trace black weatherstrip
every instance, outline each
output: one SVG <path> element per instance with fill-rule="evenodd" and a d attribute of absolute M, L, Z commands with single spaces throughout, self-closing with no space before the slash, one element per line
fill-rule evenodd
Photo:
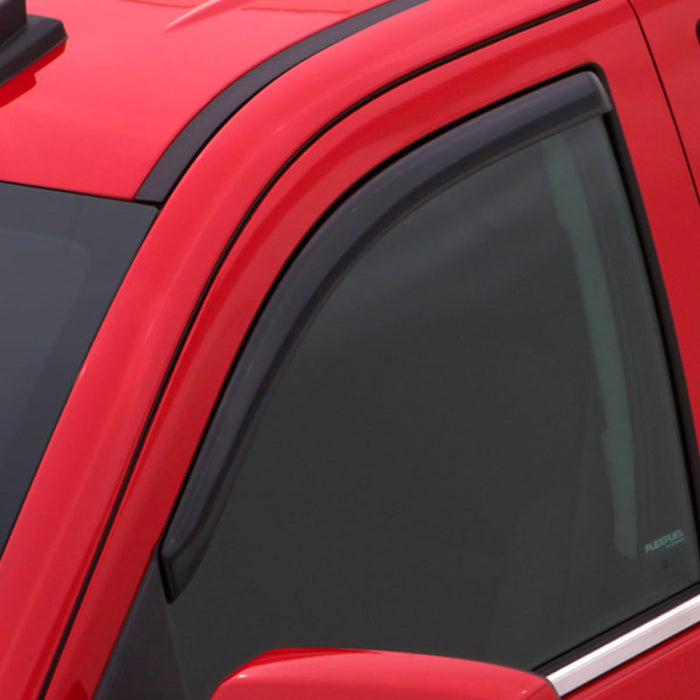
<path fill-rule="evenodd" d="M 235 113 L 265 87 L 295 66 L 323 50 L 344 39 L 390 17 L 427 1 L 423 0 L 392 0 L 377 7 L 338 23 L 291 46 L 250 70 L 209 102 L 186 126 L 164 152 L 141 186 L 135 198 L 138 202 L 163 203 L 189 165 L 212 137 Z"/>

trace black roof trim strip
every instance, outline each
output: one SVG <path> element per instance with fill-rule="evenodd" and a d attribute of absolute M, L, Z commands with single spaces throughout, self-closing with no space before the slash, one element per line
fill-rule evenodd
<path fill-rule="evenodd" d="M 137 192 L 135 199 L 142 202 L 162 204 L 175 186 L 186 169 L 217 131 L 242 107 L 259 92 L 290 69 L 316 54 L 348 37 L 388 18 L 427 1 L 423 0 L 392 0 L 379 6 L 331 26 L 287 48 L 249 71 L 220 93 L 195 115 L 163 153 Z"/>
<path fill-rule="evenodd" d="M 34 15 L 26 15 L 26 7 L 24 2 L 11 0 L 0 0 L 0 86 L 11 79 L 65 41 L 68 37 L 61 20 Z"/>

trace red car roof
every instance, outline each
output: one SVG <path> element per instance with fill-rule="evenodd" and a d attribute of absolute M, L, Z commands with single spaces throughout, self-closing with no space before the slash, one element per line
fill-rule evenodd
<path fill-rule="evenodd" d="M 131 199 L 168 145 L 209 101 L 246 72 L 287 47 L 331 25 L 382 4 L 380 0 L 136 0 L 28 0 L 28 12 L 62 19 L 68 34 L 67 42 L 0 87 L 0 180 Z"/>

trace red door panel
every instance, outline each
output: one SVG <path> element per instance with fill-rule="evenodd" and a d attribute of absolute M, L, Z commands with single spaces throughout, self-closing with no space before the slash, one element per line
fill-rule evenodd
<path fill-rule="evenodd" d="M 697 626 L 664 643 L 567 696 L 572 700 L 607 700 L 608 698 L 618 700 L 659 700 L 663 698 L 678 700 L 689 700 L 697 698 L 700 688 L 700 673 L 698 669 L 700 656 L 700 631 Z"/>
<path fill-rule="evenodd" d="M 193 289 L 207 271 L 204 260 L 215 260 L 213 239 L 221 248 L 252 201 L 288 156 L 323 125 L 382 85 L 461 48 L 465 55 L 404 82 L 353 111 L 313 143 L 279 179 L 250 218 L 211 287 L 184 346 L 144 444 L 51 683 L 46 698 L 79 698 L 92 696 L 144 570 L 160 536 L 227 372 L 257 311 L 286 261 L 324 211 L 361 177 L 416 140 L 461 117 L 578 68 L 595 63 L 604 72 L 623 127 L 650 220 L 676 326 L 695 415 L 700 415 L 700 325 L 696 321 L 700 292 L 694 282 L 700 212 L 684 158 L 648 49 L 626 0 L 601 0 L 470 51 L 465 50 L 482 39 L 485 25 L 493 35 L 513 26 L 514 3 L 479 5 L 468 24 L 463 0 L 425 3 L 419 10 L 344 42 L 291 70 L 240 111 L 198 158 L 165 207 L 147 254 L 152 257 L 173 255 L 167 230 L 209 232 L 210 240 L 199 245 L 208 255 L 189 254 L 195 260 L 189 281 Z M 67 411 L 60 429 L 64 440 L 81 429 L 81 416 Z M 631 683 L 641 683 L 643 668 L 634 662 L 625 668 Z M 578 692 L 606 693 L 607 677 Z M 700 668 L 687 670 L 686 681 L 700 683 Z M 154 325 L 171 309 L 164 299 Z M 359 78 L 357 66 L 373 66 Z M 290 103 L 304 105 L 296 111 L 289 110 Z"/>
<path fill-rule="evenodd" d="M 700 3 L 696 0 L 630 0 L 642 27 L 673 113 L 684 145 L 696 185 L 700 186 L 700 122 L 697 117 L 700 110 Z"/>

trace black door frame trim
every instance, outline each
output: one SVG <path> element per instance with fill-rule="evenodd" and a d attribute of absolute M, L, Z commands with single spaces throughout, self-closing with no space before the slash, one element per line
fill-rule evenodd
<path fill-rule="evenodd" d="M 134 200 L 162 206 L 191 163 L 220 129 L 248 102 L 270 84 L 297 65 L 335 44 L 375 24 L 428 1 L 424 0 L 392 0 L 380 6 L 334 25 L 291 46 L 250 70 L 216 96 L 195 115 L 162 154 L 138 190 Z M 304 151 L 330 128 L 355 111 L 391 89 L 435 68 L 499 41 L 594 3 L 599 0 L 581 0 L 567 7 L 518 26 L 441 58 L 403 76 L 394 82 L 374 92 L 351 106 L 309 139 L 282 168 L 281 173 Z M 265 188 L 263 195 L 270 189 Z"/>
<path fill-rule="evenodd" d="M 429 0 L 392 0 L 379 6 L 344 20 L 292 45 L 250 70 L 215 97 L 195 115 L 163 153 L 142 184 L 134 198 L 138 201 L 153 203 L 163 203 L 193 160 L 218 130 L 251 99 L 268 85 L 295 66 L 327 48 L 371 26 L 413 7 L 424 3 Z"/>

